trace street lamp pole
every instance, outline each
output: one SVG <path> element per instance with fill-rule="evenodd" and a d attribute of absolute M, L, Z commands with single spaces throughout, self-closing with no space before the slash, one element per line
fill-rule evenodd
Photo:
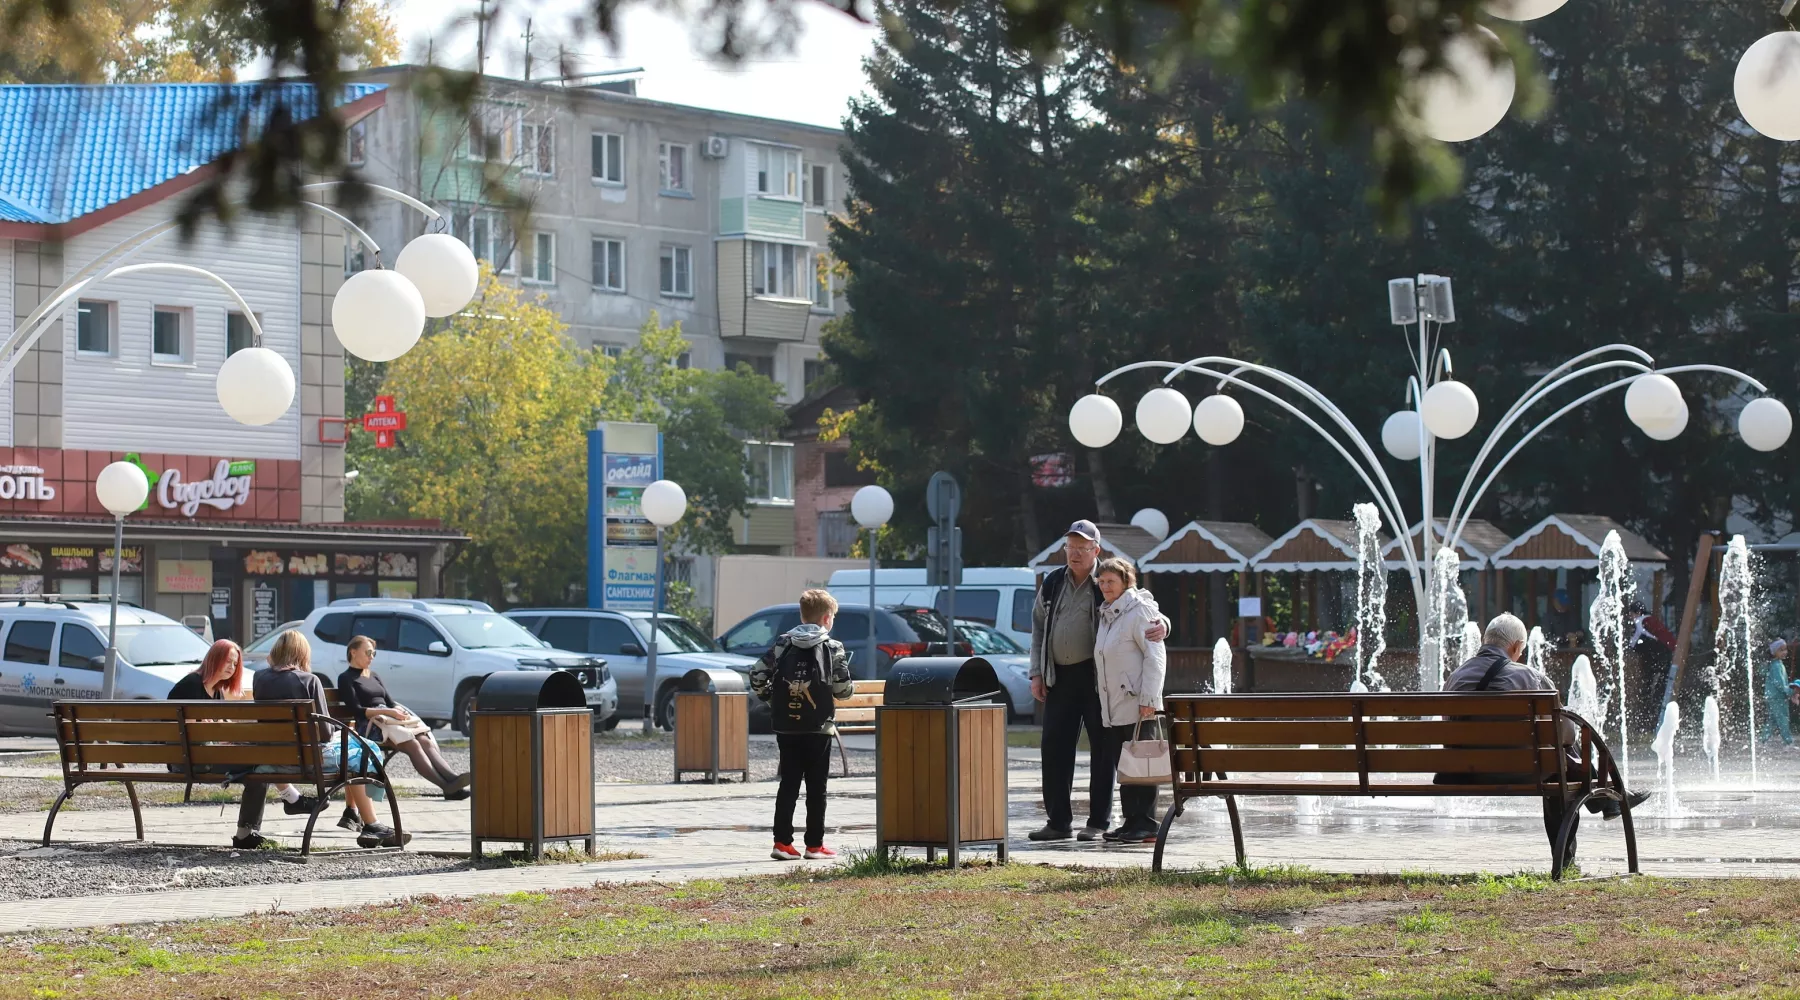
<path fill-rule="evenodd" d="M 115 516 L 115 542 L 112 554 L 112 582 L 107 647 L 103 670 L 102 698 L 110 700 L 116 695 L 117 661 L 116 630 L 120 595 L 123 554 L 123 524 L 126 516 L 142 507 L 148 498 L 149 486 L 147 477 L 142 469 L 132 463 L 120 461 L 109 464 L 101 470 L 95 481 L 96 498 Z"/>
<path fill-rule="evenodd" d="M 678 521 L 685 514 L 687 502 L 684 490 L 677 484 L 668 480 L 657 480 L 645 487 L 640 499 L 641 512 L 656 526 L 656 562 L 654 578 L 653 610 L 650 622 L 644 689 L 644 724 L 646 733 L 655 725 L 654 706 L 657 695 L 655 688 L 657 665 L 658 625 L 663 605 L 664 577 L 664 529 Z M 673 718 L 663 720 L 672 726 Z"/>
<path fill-rule="evenodd" d="M 875 679 L 878 671 L 877 613 L 876 575 L 878 567 L 877 544 L 879 529 L 890 519 L 894 509 L 893 499 L 887 490 L 877 485 L 861 487 L 852 499 L 851 509 L 852 518 L 867 531 L 869 552 L 867 665 L 861 672 L 864 679 Z"/>

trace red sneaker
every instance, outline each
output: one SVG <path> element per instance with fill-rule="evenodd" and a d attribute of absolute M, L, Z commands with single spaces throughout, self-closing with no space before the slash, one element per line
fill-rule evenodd
<path fill-rule="evenodd" d="M 807 847 L 804 857 L 808 860 L 830 860 L 835 859 L 839 856 L 837 852 L 827 846 L 821 845 L 816 847 Z"/>
<path fill-rule="evenodd" d="M 802 860 L 802 853 L 791 844 L 777 842 L 773 846 L 770 856 L 772 860 L 781 861 Z"/>

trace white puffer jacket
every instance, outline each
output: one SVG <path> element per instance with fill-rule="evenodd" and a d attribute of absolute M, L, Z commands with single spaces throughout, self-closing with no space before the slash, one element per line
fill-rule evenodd
<path fill-rule="evenodd" d="M 1133 725 L 1139 720 L 1139 706 L 1163 707 L 1162 693 L 1166 671 L 1166 650 L 1164 642 L 1151 642 L 1145 635 L 1146 628 L 1160 620 L 1159 609 L 1149 591 L 1129 588 L 1117 600 L 1101 605 L 1095 652 L 1096 676 L 1104 725 L 1110 726 Z"/>

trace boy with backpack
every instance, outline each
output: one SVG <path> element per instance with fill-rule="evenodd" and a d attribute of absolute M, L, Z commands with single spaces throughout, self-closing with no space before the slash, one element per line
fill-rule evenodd
<path fill-rule="evenodd" d="M 778 746 L 780 783 L 776 803 L 772 860 L 833 859 L 838 853 L 823 844 L 826 784 L 829 775 L 831 739 L 834 733 L 835 699 L 850 697 L 855 691 L 844 646 L 829 635 L 838 602 L 824 589 L 809 589 L 799 597 L 802 624 L 782 635 L 751 671 L 750 684 L 757 696 L 770 704 Z M 808 793 L 804 854 L 793 845 L 793 817 L 802 780 Z"/>

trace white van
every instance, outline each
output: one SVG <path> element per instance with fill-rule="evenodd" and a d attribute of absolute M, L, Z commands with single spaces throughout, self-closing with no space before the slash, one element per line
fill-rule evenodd
<path fill-rule="evenodd" d="M 986 623 L 1012 638 L 1022 647 L 1030 649 L 1036 576 L 1030 568 L 987 567 L 963 569 L 962 582 L 956 589 L 956 618 Z M 923 568 L 876 570 L 876 604 L 915 604 L 945 612 L 947 592 L 927 585 Z M 834 570 L 826 587 L 841 603 L 868 604 L 869 570 Z"/>
<path fill-rule="evenodd" d="M 9 735 L 52 735 L 56 730 L 50 707 L 58 701 L 101 698 L 110 606 L 106 602 L 26 597 L 0 603 L 0 628 L 4 628 L 4 641 L 0 645 L 0 732 Z M 122 606 L 118 609 L 116 695 L 118 699 L 162 699 L 180 677 L 198 668 L 209 646 L 189 627 L 160 614 L 137 607 Z"/>

